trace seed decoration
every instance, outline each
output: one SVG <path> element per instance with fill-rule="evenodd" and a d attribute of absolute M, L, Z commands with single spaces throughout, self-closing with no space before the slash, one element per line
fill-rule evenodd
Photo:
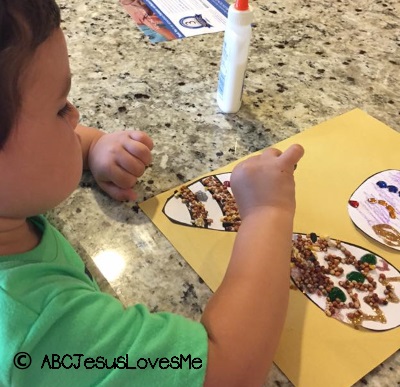
<path fill-rule="evenodd" d="M 293 241 L 291 260 L 291 277 L 298 288 L 305 294 L 325 298 L 324 310 L 326 315 L 350 323 L 354 328 L 359 329 L 365 321 L 373 321 L 383 324 L 388 323 L 382 308 L 390 303 L 400 303 L 399 297 L 396 293 L 392 282 L 400 282 L 400 277 L 386 277 L 384 273 L 378 271 L 384 270 L 384 259 L 382 266 L 377 267 L 377 257 L 371 253 L 365 254 L 359 259 L 354 256 L 341 241 L 319 236 L 315 241 L 314 232 L 306 235 L 297 234 Z M 352 265 L 353 270 L 344 275 L 344 268 Z M 384 291 L 380 292 L 383 285 Z M 371 312 L 367 313 L 368 307 Z M 379 291 L 377 290 L 380 283 Z"/>
<path fill-rule="evenodd" d="M 187 185 L 184 185 L 174 192 L 175 198 L 180 198 L 189 211 L 191 219 L 191 224 L 196 227 L 207 228 L 211 225 L 213 221 L 210 217 L 204 203 L 207 202 L 211 195 L 212 199 L 216 201 L 221 210 L 222 214 L 221 222 L 226 231 L 233 231 L 237 232 L 241 224 L 241 220 L 236 202 L 233 196 L 229 190 L 230 182 L 227 180 L 222 183 L 216 176 L 209 176 L 200 180 L 205 190 L 199 190 L 194 194 Z"/>
<path fill-rule="evenodd" d="M 235 199 L 231 193 L 227 188 L 231 185 L 226 182 L 222 183 L 214 176 L 209 176 L 201 180 L 201 181 L 205 188 L 207 190 L 211 193 L 214 200 L 216 200 L 222 211 L 224 215 L 221 219 L 222 224 L 226 231 L 238 231 L 241 224 L 241 219 L 238 210 L 237 204 Z"/>
<path fill-rule="evenodd" d="M 187 207 L 191 217 L 191 221 L 193 226 L 206 228 L 212 223 L 212 219 L 208 218 L 208 212 L 205 207 L 203 203 L 198 198 L 197 194 L 193 193 L 188 187 L 184 185 L 178 189 L 180 190 L 175 191 L 174 196 L 181 199 L 181 200 Z"/>

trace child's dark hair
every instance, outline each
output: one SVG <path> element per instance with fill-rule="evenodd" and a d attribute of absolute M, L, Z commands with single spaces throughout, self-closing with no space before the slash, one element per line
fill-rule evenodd
<path fill-rule="evenodd" d="M 20 81 L 21 75 L 24 69 L 29 63 L 37 47 L 49 37 L 54 30 L 60 26 L 60 13 L 59 8 L 54 0 L 0 0 L 0 150 L 3 149 L 10 134 L 12 127 L 16 121 L 21 106 Z"/>

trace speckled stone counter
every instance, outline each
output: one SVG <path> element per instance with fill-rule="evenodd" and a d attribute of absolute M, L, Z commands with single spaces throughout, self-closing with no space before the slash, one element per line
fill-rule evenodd
<path fill-rule="evenodd" d="M 154 140 L 153 165 L 146 172 L 136 187 L 141 200 L 151 197 L 257 150 L 264 148 L 316 124 L 358 107 L 400 132 L 400 7 L 397 0 L 361 0 L 356 2 L 348 0 L 254 1 L 255 23 L 242 109 L 235 115 L 222 115 L 216 104 L 216 88 L 223 33 L 207 35 L 153 45 L 142 34 L 115 0 L 60 0 L 73 75 L 72 102 L 81 110 L 81 122 L 110 132 L 127 128 L 141 129 L 149 133 Z M 49 218 L 66 236 L 81 254 L 103 289 L 117 296 L 126 305 L 143 302 L 153 311 L 168 310 L 199 320 L 211 291 L 135 204 L 114 202 L 97 189 L 90 174 L 85 173 L 80 186 L 70 198 L 49 214 Z M 398 352 L 360 381 L 356 386 L 394 386 L 400 384 L 400 353 Z M 267 386 L 290 386 L 287 378 L 274 366 L 266 382 Z"/>

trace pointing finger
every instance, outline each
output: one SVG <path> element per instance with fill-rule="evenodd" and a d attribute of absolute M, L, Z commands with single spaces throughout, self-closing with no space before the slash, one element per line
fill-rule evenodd
<path fill-rule="evenodd" d="M 293 144 L 284 152 L 280 155 L 279 160 L 284 168 L 293 169 L 291 168 L 296 169 L 297 165 L 297 164 L 303 156 L 304 154 L 304 149 L 301 145 L 297 144 Z"/>

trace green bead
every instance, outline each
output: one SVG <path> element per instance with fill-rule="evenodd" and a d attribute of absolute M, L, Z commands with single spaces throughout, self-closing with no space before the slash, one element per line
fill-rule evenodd
<path fill-rule="evenodd" d="M 343 302 L 347 301 L 346 300 L 346 296 L 344 292 L 339 288 L 337 287 L 333 287 L 331 291 L 329 292 L 328 296 L 330 300 L 332 302 L 338 299 Z"/>
<path fill-rule="evenodd" d="M 359 283 L 364 283 L 365 279 L 365 276 L 361 273 L 356 271 L 352 271 L 346 275 L 346 278 L 350 281 L 355 281 Z"/>
<path fill-rule="evenodd" d="M 360 258 L 361 262 L 367 263 L 372 265 L 376 265 L 377 261 L 376 256 L 372 254 L 369 253 L 364 255 Z"/>

